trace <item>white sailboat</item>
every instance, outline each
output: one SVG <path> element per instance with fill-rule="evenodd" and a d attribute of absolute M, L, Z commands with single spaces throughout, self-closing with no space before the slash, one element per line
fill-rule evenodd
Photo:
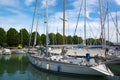
<path fill-rule="evenodd" d="M 90 59 L 90 54 L 88 53 L 85 54 L 87 55 L 81 58 L 69 57 L 65 55 L 50 55 L 48 51 L 48 8 L 47 4 L 48 4 L 47 0 L 46 1 L 46 48 L 42 47 L 40 49 L 39 55 L 32 54 L 28 54 L 29 56 L 29 61 L 36 67 L 40 69 L 42 69 L 55 72 L 58 73 L 66 73 L 71 74 L 86 75 L 91 75 L 95 76 L 93 75 L 97 76 L 95 75 L 102 76 L 100 75 L 114 76 L 114 75 L 110 70 L 105 64 L 98 61 L 99 62 L 95 61 L 94 57 L 93 59 Z M 64 17 L 63 21 L 66 21 L 65 20 L 65 14 L 63 15 Z M 64 50 L 64 47 L 62 52 L 66 52 Z M 65 3 L 65 1 L 67 0 L 64 0 L 64 5 Z M 63 41 L 64 43 L 64 38 Z M 63 23 L 64 26 L 64 22 Z M 98 60 L 97 58 L 96 60 Z M 63 33 L 64 35 L 64 32 Z"/>

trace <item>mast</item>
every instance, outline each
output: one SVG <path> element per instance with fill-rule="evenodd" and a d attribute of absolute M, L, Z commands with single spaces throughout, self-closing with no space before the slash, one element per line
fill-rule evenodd
<path fill-rule="evenodd" d="M 34 11 L 33 15 L 32 24 L 32 25 L 30 33 L 29 44 L 29 48 L 31 44 L 32 32 L 34 23 L 34 19 L 35 17 L 37 4 L 37 0 L 36 1 Z"/>
<path fill-rule="evenodd" d="M 87 45 L 86 42 L 86 0 L 84 2 L 84 38 L 85 44 L 84 42 L 85 46 Z"/>
<path fill-rule="evenodd" d="M 107 17 L 107 21 L 108 31 L 108 42 L 109 40 L 109 13 L 108 13 Z M 109 12 L 108 6 L 109 6 L 108 1 L 107 2 L 107 12 Z M 108 45 L 110 44 L 109 42 Z"/>
<path fill-rule="evenodd" d="M 102 44 L 103 48 L 104 46 L 105 41 L 104 43 L 104 38 L 105 32 L 104 34 L 105 29 L 104 31 L 104 25 L 103 20 L 104 22 L 104 18 L 103 14 L 104 16 L 103 7 L 103 1 L 101 0 L 99 0 L 100 8 L 100 15 L 101 27 L 101 32 Z"/>
<path fill-rule="evenodd" d="M 107 18 L 108 26 L 108 40 L 109 42 L 109 13 Z M 110 43 L 108 43 L 108 44 L 109 44 Z"/>
<path fill-rule="evenodd" d="M 46 56 L 48 56 L 48 0 L 46 0 L 46 18 L 45 22 L 46 26 Z"/>
<path fill-rule="evenodd" d="M 34 41 L 34 43 L 33 47 L 35 47 L 37 39 L 37 31 L 39 23 L 40 13 L 38 9 L 38 16 L 37 20 L 36 29 Z"/>
<path fill-rule="evenodd" d="M 66 4 L 66 0 L 64 0 L 63 5 L 63 44 L 65 44 L 65 12 Z"/>

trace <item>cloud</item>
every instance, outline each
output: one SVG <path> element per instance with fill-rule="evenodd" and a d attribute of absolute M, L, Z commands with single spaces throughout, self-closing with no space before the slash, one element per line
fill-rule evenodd
<path fill-rule="evenodd" d="M 12 13 L 13 15 L 17 15 L 21 14 L 21 11 L 19 10 L 17 10 L 13 8 L 4 8 L 7 12 L 8 13 Z"/>
<path fill-rule="evenodd" d="M 48 0 L 48 6 L 55 6 L 57 1 L 58 0 Z M 42 2 L 42 7 L 45 7 L 46 5 L 46 0 L 42 0 L 41 4 Z"/>
<path fill-rule="evenodd" d="M 25 4 L 28 6 L 32 4 L 35 0 L 25 0 Z"/>
<path fill-rule="evenodd" d="M 10 8 L 3 8 L 7 11 L 6 12 L 10 14 L 11 15 L 4 16 L 0 16 L 0 27 L 3 27 L 6 31 L 11 27 L 12 27 L 18 30 L 18 31 L 22 28 L 27 28 L 25 29 L 29 30 L 31 23 L 32 18 L 24 13 L 24 12 L 18 9 Z"/>
<path fill-rule="evenodd" d="M 1 0 L 0 3 L 1 6 L 9 6 L 13 7 L 17 5 L 19 5 L 19 0 Z"/>
<path fill-rule="evenodd" d="M 115 0 L 116 4 L 120 5 L 120 1 L 119 0 Z"/>
<path fill-rule="evenodd" d="M 109 22 L 110 20 L 112 24 L 115 24 L 113 25 L 115 28 L 116 24 L 116 12 L 110 12 L 109 15 Z M 120 14 L 120 10 L 119 12 L 118 10 L 117 15 L 118 27 L 119 27 L 120 23 L 119 24 L 120 18 L 119 20 Z M 119 29 L 119 33 L 120 33 L 120 29 Z"/>
<path fill-rule="evenodd" d="M 6 31 L 10 28 L 12 27 L 19 31 L 20 29 L 24 27 L 25 29 L 26 27 L 28 31 L 29 30 L 28 27 L 30 27 L 31 23 L 30 25 L 31 21 L 32 20 L 27 18 L 29 17 L 23 17 L 22 14 L 18 16 L 7 16 L 7 18 L 3 17 L 0 17 L 0 27 L 3 27 Z"/>
<path fill-rule="evenodd" d="M 96 0 L 87 0 L 86 3 L 86 17 L 89 19 L 94 19 L 91 17 L 90 16 L 91 13 L 94 13 L 99 12 L 95 9 L 98 8 L 99 4 L 100 3 Z M 71 2 L 72 7 L 73 5 L 76 12 L 77 11 L 78 12 L 80 7 L 81 7 L 82 0 L 75 0 L 72 4 Z M 84 9 L 85 11 L 84 6 L 84 0 L 83 1 L 82 8 L 81 15 L 84 16 Z"/>

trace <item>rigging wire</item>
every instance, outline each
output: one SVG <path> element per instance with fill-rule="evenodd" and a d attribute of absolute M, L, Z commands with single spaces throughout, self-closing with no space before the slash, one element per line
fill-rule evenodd
<path fill-rule="evenodd" d="M 75 31 L 73 36 L 75 36 L 78 25 L 79 20 L 81 11 L 82 10 L 83 0 L 82 0 L 81 5 L 80 7 L 78 16 L 76 26 Z"/>
<path fill-rule="evenodd" d="M 112 16 L 110 12 L 110 17 L 111 17 L 114 24 L 116 28 L 119 35 L 120 35 L 119 29 L 118 29 L 116 25 L 117 25 Z"/>
<path fill-rule="evenodd" d="M 109 15 L 111 18 L 113 22 L 113 24 L 114 24 L 117 31 L 120 36 L 120 32 L 117 26 L 117 24 L 113 18 L 112 14 L 110 12 Z M 111 3 L 113 2 L 110 0 L 110 4 Z M 108 5 L 108 7 L 109 7 L 109 6 Z"/>

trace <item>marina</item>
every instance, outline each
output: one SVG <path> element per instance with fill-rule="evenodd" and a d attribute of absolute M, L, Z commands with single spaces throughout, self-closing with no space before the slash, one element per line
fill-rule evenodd
<path fill-rule="evenodd" d="M 9 3 L 9 0 L 1 1 L 0 6 L 4 7 L 4 9 L 0 8 L 2 10 L 0 13 L 0 26 L 1 24 L 0 31 L 0 80 L 120 80 L 120 44 L 119 40 L 120 36 L 120 28 L 119 26 L 120 22 L 119 16 L 120 18 L 120 5 L 117 0 L 34 0 L 28 1 L 30 0 L 24 0 L 16 2 L 16 1 Z M 17 26 L 17 28 L 13 27 L 6 29 L 8 25 L 7 22 L 9 23 L 9 26 Z M 8 16 L 8 20 L 2 21 L 5 16 Z M 14 7 L 13 4 L 17 4 Z M 17 19 L 20 19 L 17 23 Z M 24 26 L 22 28 L 18 26 Z M 2 25 L 6 25 L 6 27 L 4 26 Z"/>

